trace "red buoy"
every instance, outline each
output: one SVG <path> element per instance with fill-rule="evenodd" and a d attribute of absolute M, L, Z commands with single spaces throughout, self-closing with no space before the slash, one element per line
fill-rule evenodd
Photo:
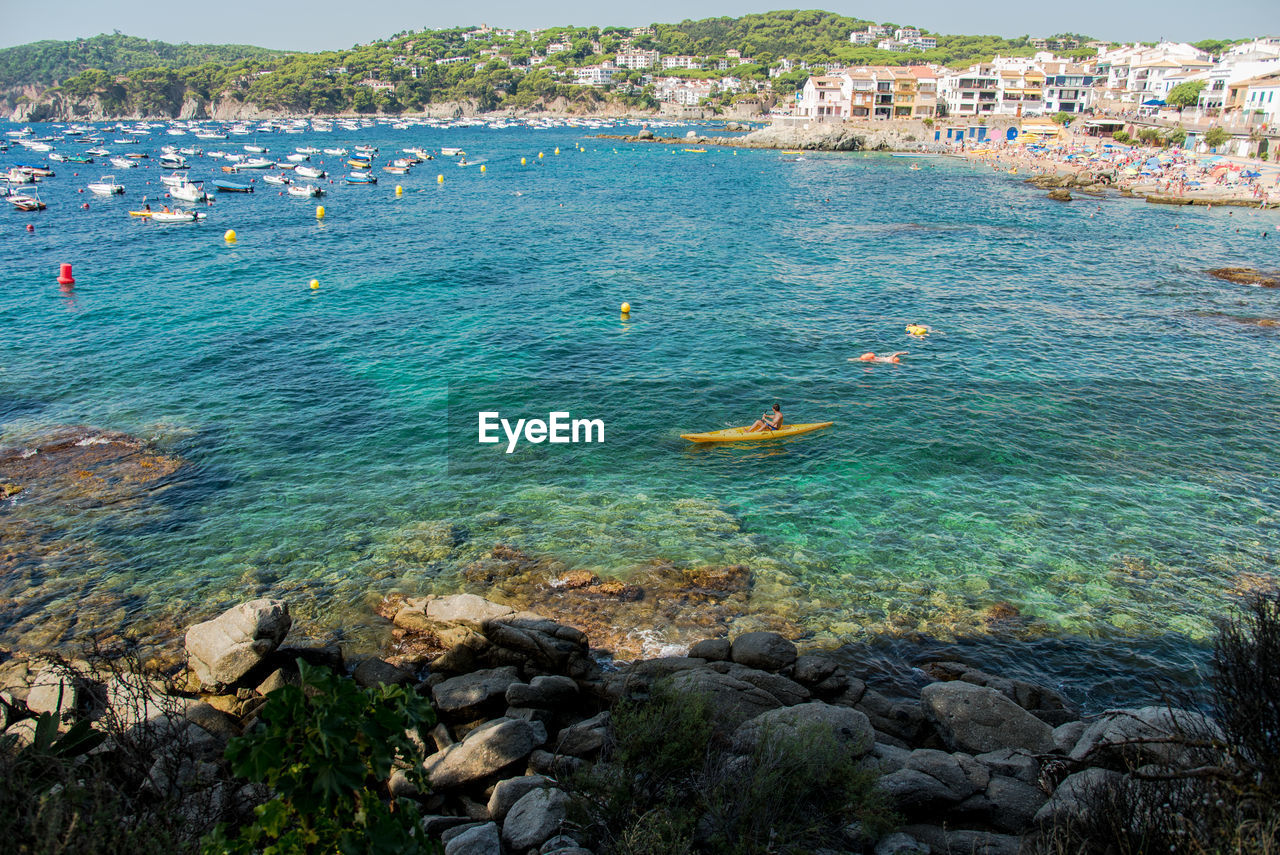
<path fill-rule="evenodd" d="M 30 232 L 34 232 L 34 225 L 32 224 L 27 224 L 26 229 L 26 231 Z"/>
<path fill-rule="evenodd" d="M 63 285 L 72 285 L 76 282 L 72 275 L 72 265 L 69 263 L 62 263 L 60 266 L 60 273 L 57 279 L 58 284 Z"/>

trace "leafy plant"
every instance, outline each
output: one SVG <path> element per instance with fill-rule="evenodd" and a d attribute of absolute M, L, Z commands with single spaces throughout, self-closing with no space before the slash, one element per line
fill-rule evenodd
<path fill-rule="evenodd" d="M 1207 131 L 1204 137 L 1204 142 L 1209 148 L 1214 149 L 1226 143 L 1232 136 L 1224 129 L 1220 127 L 1213 127 Z"/>
<path fill-rule="evenodd" d="M 386 782 L 397 761 L 404 761 L 409 778 L 417 784 L 422 755 L 409 733 L 423 737 L 436 718 L 428 701 L 403 687 L 360 688 L 352 680 L 299 661 L 301 686 L 285 686 L 272 693 L 261 711 L 261 721 L 249 734 L 230 740 L 225 753 L 235 774 L 271 788 L 275 797 L 255 809 L 255 820 L 230 837 L 224 827 L 205 840 L 206 855 L 265 853 L 271 855 L 318 855 L 322 853 L 406 853 L 427 851 L 425 842 L 415 837 L 418 815 L 415 805 L 401 801 L 385 802 Z"/>

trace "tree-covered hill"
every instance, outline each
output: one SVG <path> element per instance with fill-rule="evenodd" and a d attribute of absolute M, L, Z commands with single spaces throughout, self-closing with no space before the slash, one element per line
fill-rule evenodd
<path fill-rule="evenodd" d="M 211 62 L 230 63 L 243 59 L 263 60 L 284 56 L 286 52 L 245 45 L 206 45 L 174 44 L 124 35 L 118 33 L 68 41 L 45 40 L 0 50 L 0 91 L 27 85 L 52 86 L 90 67 L 117 74 L 149 67 L 181 68 Z"/>

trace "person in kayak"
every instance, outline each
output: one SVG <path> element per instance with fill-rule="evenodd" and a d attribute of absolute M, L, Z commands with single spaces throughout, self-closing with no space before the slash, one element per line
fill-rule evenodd
<path fill-rule="evenodd" d="M 902 352 L 895 352 L 886 356 L 878 356 L 873 352 L 864 353 L 856 360 L 865 362 L 888 363 L 900 363 L 900 357 L 909 353 L 904 351 Z"/>
<path fill-rule="evenodd" d="M 747 432 L 757 432 L 765 430 L 776 430 L 782 426 L 783 422 L 783 415 L 779 404 L 775 403 L 772 407 L 772 412 L 767 412 L 748 429 Z"/>

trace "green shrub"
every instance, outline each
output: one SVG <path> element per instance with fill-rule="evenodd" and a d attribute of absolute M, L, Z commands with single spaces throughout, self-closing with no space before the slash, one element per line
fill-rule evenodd
<path fill-rule="evenodd" d="M 676 692 L 660 681 L 646 701 L 624 700 L 614 710 L 612 743 L 605 748 L 601 763 L 567 782 L 575 800 L 574 817 L 601 853 L 612 855 L 680 855 L 693 852 L 739 855 L 805 851 L 825 847 L 844 848 L 839 831 L 851 822 L 860 821 L 873 837 L 890 829 L 896 820 L 870 774 L 862 771 L 829 731 L 822 729 L 797 734 L 765 733 L 752 753 L 740 757 L 715 729 L 714 713 L 706 697 Z"/>
<path fill-rule="evenodd" d="M 349 679 L 299 661 L 302 686 L 285 686 L 271 693 L 253 732 L 229 741 L 226 755 L 235 774 L 271 788 L 275 797 L 255 809 L 255 819 L 232 836 L 222 827 L 205 841 L 205 855 L 268 853 L 275 855 L 319 855 L 323 853 L 408 853 L 429 851 L 426 842 L 414 837 L 419 813 L 413 804 L 387 801 L 385 785 L 396 761 L 403 760 L 411 780 L 417 781 L 422 755 L 409 734 L 415 730 L 422 739 L 436 718 L 428 701 L 401 686 L 362 689 Z"/>
<path fill-rule="evenodd" d="M 1129 134 L 1122 130 L 1112 133 L 1112 139 L 1116 142 L 1124 145 L 1128 145 L 1133 141 Z"/>
<path fill-rule="evenodd" d="M 1214 127 L 1208 130 L 1204 137 L 1205 144 L 1210 148 L 1216 148 L 1226 143 L 1232 136 L 1221 127 Z"/>

